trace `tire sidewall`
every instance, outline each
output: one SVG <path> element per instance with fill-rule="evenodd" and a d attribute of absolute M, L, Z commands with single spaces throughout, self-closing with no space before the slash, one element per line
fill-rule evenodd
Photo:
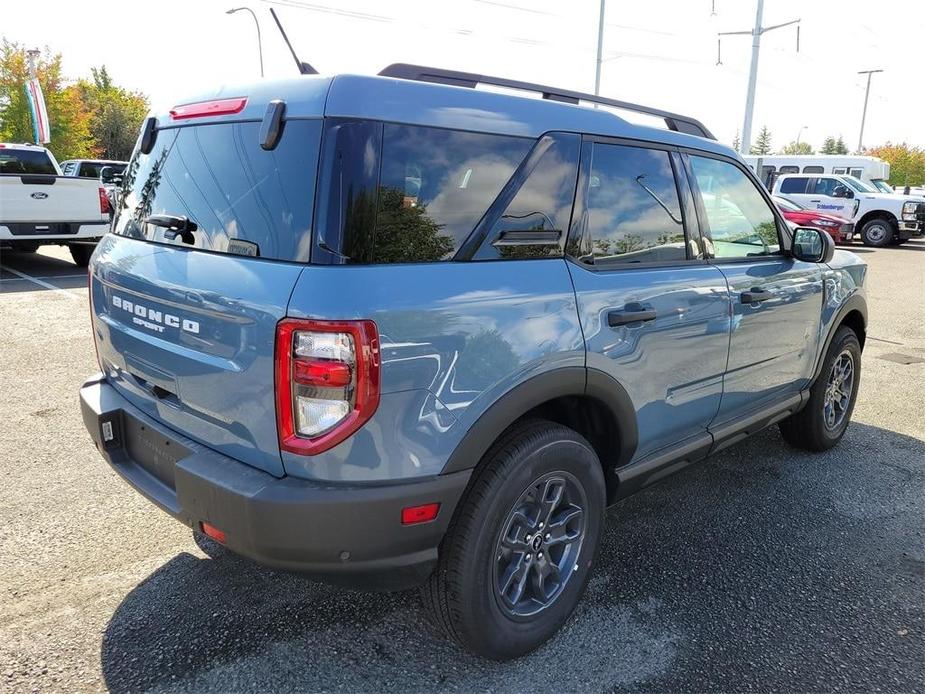
<path fill-rule="evenodd" d="M 574 610 L 585 588 L 597 556 L 605 503 L 603 475 L 596 455 L 587 443 L 577 437 L 564 439 L 549 435 L 536 442 L 512 468 L 508 477 L 489 491 L 478 531 L 472 535 L 469 546 L 459 548 L 471 559 L 466 562 L 461 583 L 468 587 L 467 601 L 472 607 L 463 618 L 470 623 L 465 631 L 483 633 L 485 642 L 477 649 L 490 657 L 501 658 L 515 657 L 535 648 L 555 633 Z M 583 488 L 587 501 L 585 534 L 578 559 L 578 568 L 554 603 L 533 617 L 516 620 L 503 612 L 496 600 L 493 570 L 497 540 L 503 523 L 511 509 L 526 488 L 544 474 L 557 471 L 569 472 Z"/>
<path fill-rule="evenodd" d="M 840 328 L 834 338 L 826 355 L 821 372 L 813 387 L 808 407 L 810 411 L 812 426 L 814 433 L 827 449 L 834 446 L 843 436 L 850 423 L 859 392 L 861 369 L 861 351 L 859 342 L 854 332 L 846 328 Z M 825 391 L 834 361 L 846 349 L 851 352 L 854 364 L 852 391 L 847 411 L 841 424 L 833 430 L 825 426 L 823 416 Z"/>

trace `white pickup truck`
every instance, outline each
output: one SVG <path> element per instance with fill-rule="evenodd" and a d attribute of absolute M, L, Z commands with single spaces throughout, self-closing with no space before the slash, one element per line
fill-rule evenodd
<path fill-rule="evenodd" d="M 773 194 L 793 200 L 805 208 L 840 217 L 854 222 L 855 230 L 865 245 L 881 247 L 891 244 L 900 244 L 911 238 L 922 236 L 925 225 L 925 203 L 919 197 L 881 193 L 868 184 L 852 176 L 819 174 L 786 174 L 778 177 L 774 184 Z"/>
<path fill-rule="evenodd" d="M 104 189 L 97 180 L 63 176 L 57 162 L 48 150 L 40 146 L 0 143 L 0 248 L 33 253 L 41 245 L 55 244 L 68 246 L 74 262 L 83 267 L 87 265 L 96 243 L 108 231 L 109 217 L 109 202 Z"/>

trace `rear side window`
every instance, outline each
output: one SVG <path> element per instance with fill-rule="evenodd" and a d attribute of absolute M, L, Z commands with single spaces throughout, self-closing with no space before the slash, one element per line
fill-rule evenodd
<path fill-rule="evenodd" d="M 277 147 L 267 152 L 260 147 L 258 122 L 226 123 L 160 130 L 151 154 L 136 153 L 126 170 L 115 233 L 130 237 L 217 252 L 253 255 L 272 259 L 307 262 L 310 256 L 313 195 L 321 128 L 321 120 L 287 120 Z M 176 233 L 164 222 L 184 217 L 192 225 L 188 232 Z"/>
<path fill-rule="evenodd" d="M 332 125 L 327 134 L 323 162 L 323 186 L 318 195 L 323 204 L 319 214 L 319 247 L 333 262 L 370 264 L 431 262 L 451 259 L 498 195 L 534 143 L 532 139 L 404 125 L 358 122 Z"/>
<path fill-rule="evenodd" d="M 808 174 L 819 174 L 824 173 L 824 167 L 820 166 L 805 166 L 803 169 L 803 173 Z"/>
<path fill-rule="evenodd" d="M 794 174 L 799 173 L 799 167 L 792 165 L 785 165 L 780 167 L 780 174 Z"/>
<path fill-rule="evenodd" d="M 683 222 L 678 192 L 669 153 L 665 151 L 635 147 L 594 143 L 587 193 L 587 231 L 591 240 L 590 254 L 592 263 L 633 263 L 682 261 L 687 257 Z"/>
<path fill-rule="evenodd" d="M 790 194 L 802 194 L 806 193 L 808 181 L 811 179 L 803 178 L 788 178 L 781 181 L 780 191 L 781 193 Z"/>
<path fill-rule="evenodd" d="M 43 150 L 7 149 L 0 149 L 0 174 L 39 174 L 56 175 L 57 171 L 48 155 Z"/>

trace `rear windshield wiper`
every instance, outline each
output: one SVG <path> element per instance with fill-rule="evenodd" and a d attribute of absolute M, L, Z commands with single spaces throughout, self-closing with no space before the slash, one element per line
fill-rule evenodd
<path fill-rule="evenodd" d="M 183 242 L 192 246 L 195 242 L 195 238 L 192 232 L 198 230 L 198 225 L 193 221 L 184 216 L 164 215 L 151 215 L 146 218 L 145 223 L 160 227 L 167 228 L 163 235 L 165 240 L 174 240 L 178 235 Z"/>

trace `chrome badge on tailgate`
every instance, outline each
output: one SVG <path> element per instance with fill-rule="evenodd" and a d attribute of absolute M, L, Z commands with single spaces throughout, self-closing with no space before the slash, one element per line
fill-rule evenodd
<path fill-rule="evenodd" d="M 135 301 L 128 300 L 117 295 L 113 295 L 110 302 L 114 308 L 120 309 L 132 315 L 132 322 L 137 325 L 162 334 L 167 327 L 176 328 L 180 330 L 194 334 L 199 334 L 200 326 L 198 321 L 182 318 L 172 314 L 148 307 Z"/>

